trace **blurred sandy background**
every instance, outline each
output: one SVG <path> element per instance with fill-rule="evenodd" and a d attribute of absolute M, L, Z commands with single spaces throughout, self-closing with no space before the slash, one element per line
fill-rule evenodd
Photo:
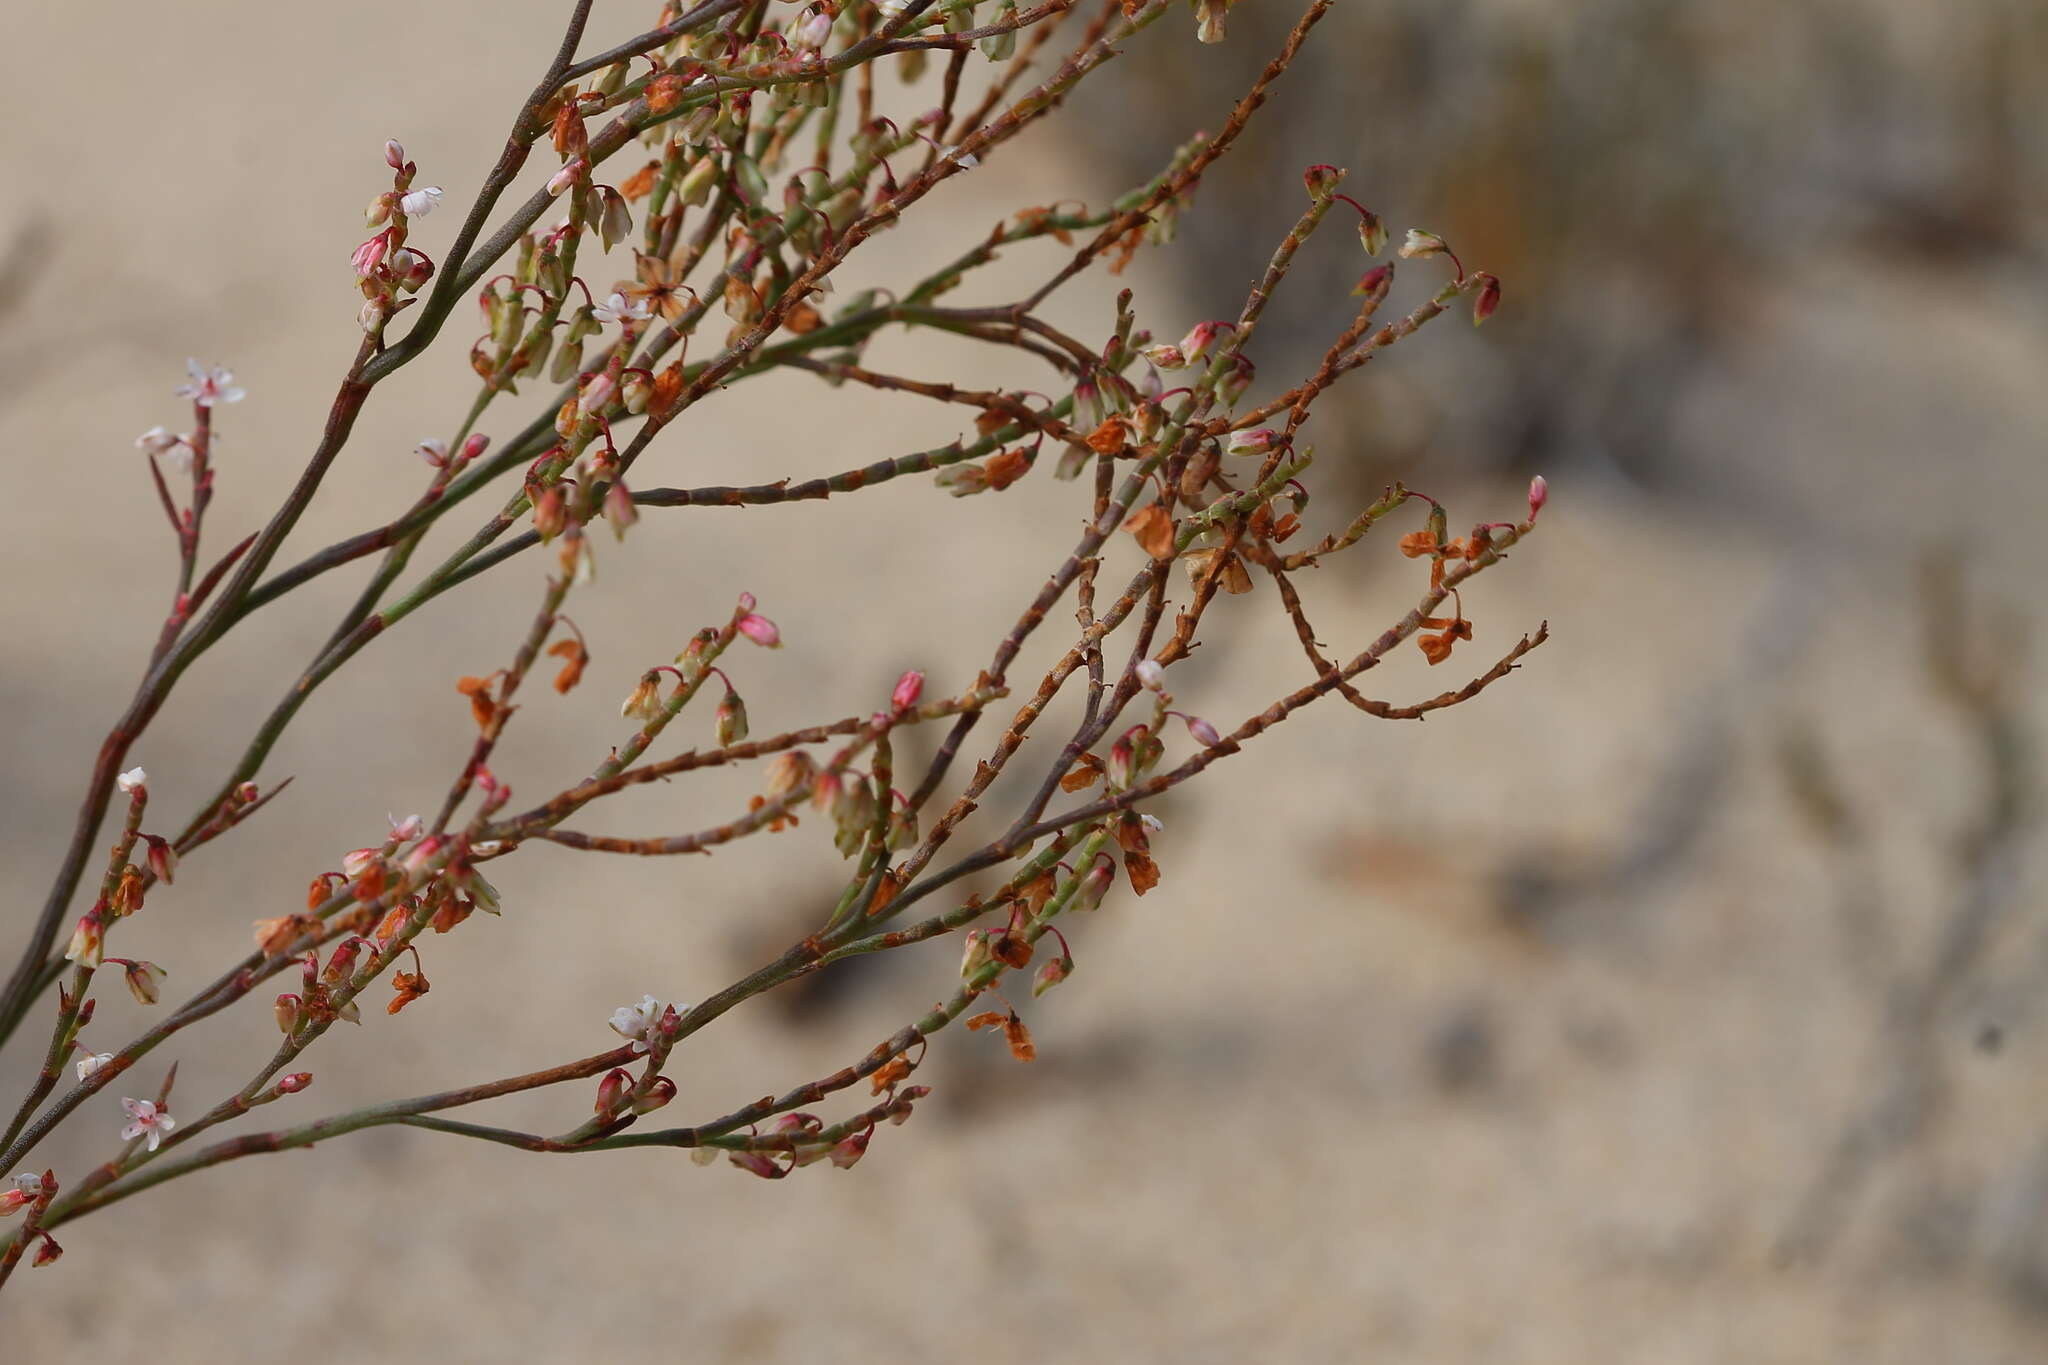
<path fill-rule="evenodd" d="M 2047 508 L 2048 12 L 2033 3 L 1469 3 L 1345 3 L 1230 173 L 1213 177 L 1174 250 L 1148 253 L 1128 277 L 1160 333 L 1228 312 L 1297 206 L 1299 166 L 1333 160 L 1393 226 L 1430 225 L 1507 281 L 1507 305 L 1483 333 L 1449 319 L 1378 364 L 1314 422 L 1324 476 L 1362 491 L 1397 475 L 1452 502 L 1453 520 L 1511 515 L 1529 472 L 1552 480 L 1543 533 L 1469 594 L 1476 668 L 1546 616 L 1556 639 L 1483 700 L 1417 727 L 1312 710 L 1165 807 L 1162 888 L 1078 924 L 1076 979 L 1028 1010 L 1042 1059 L 1020 1068 L 985 1037 L 944 1035 L 923 1075 L 937 1093 L 851 1173 L 815 1168 L 775 1185 L 664 1153 L 546 1159 L 395 1128 L 186 1180 L 65 1229 L 66 1260 L 15 1285 L 4 1316 L 8 1360 L 565 1360 L 653 1351 L 734 1360 L 2016 1361 L 2048 1353 L 2048 945 L 2034 759 L 2045 708 L 2022 640 L 2044 617 L 2034 524 Z M 188 353 L 231 365 L 252 396 L 225 413 L 215 543 L 252 524 L 293 478 L 354 339 L 347 261 L 391 135 L 463 203 L 553 42 L 561 4 L 211 4 L 12 14 L 0 358 L 17 509 L 0 544 L 0 923 L 33 915 L 94 749 L 161 620 L 170 547 L 131 439 L 185 413 L 171 393 Z M 1075 491 L 1044 478 L 956 504 L 919 479 L 820 507 L 653 513 L 571 607 L 597 657 L 577 694 L 532 699 L 499 772 L 536 799 L 589 768 L 636 673 L 752 589 L 791 644 L 736 661 L 758 734 L 874 706 L 906 665 L 959 688 L 1073 536 Z M 315 1051 L 316 1087 L 277 1122 L 532 1068 L 607 1046 L 606 1015 L 644 993 L 697 1000 L 800 932 L 839 865 L 811 827 L 686 864 L 528 852 L 504 878 L 508 913 L 428 945 L 432 996 Z M 454 676 L 496 667 L 538 587 L 528 561 L 414 617 L 310 705 L 265 772 L 298 781 L 229 854 L 196 856 L 126 932 L 188 990 L 392 812 L 432 806 L 470 742 Z M 982 234 L 997 209 L 1113 193 L 1222 111 L 1296 7 L 1247 0 L 1222 51 L 1167 23 L 1046 142 L 996 159 L 870 253 L 875 281 Z M 956 948 L 943 943 L 733 1014 L 678 1055 L 679 1123 L 845 1064 L 949 988 Z M 952 438 L 950 415 L 792 382 L 734 388 L 657 446 L 660 483 L 806 477 Z M 353 578 L 266 612 L 192 673 L 137 754 L 161 810 L 198 800 L 354 590 Z M 449 428 L 470 387 L 457 342 L 378 392 L 300 547 L 383 520 L 421 477 L 411 444 Z M 1221 723 L 1307 678 L 1269 587 L 1225 605 L 1179 695 Z M 1319 352 L 1361 264 L 1342 231 L 1312 250 L 1257 358 L 1274 383 Z M 1365 546 L 1309 583 L 1323 638 L 1354 650 L 1415 595 L 1416 566 Z M 256 1002 L 179 1049 L 181 1113 L 236 1084 L 273 1046 Z M 584 822 L 607 832 L 679 831 L 726 819 L 748 788 L 740 779 L 644 794 Z M 906 339 L 875 362 L 1034 386 L 1034 370 Z M 107 1094 L 53 1153 L 70 1173 L 110 1150 L 119 1112 Z M 500 1122 L 559 1131 L 589 1102 L 582 1086 L 503 1105 Z M 2004 688 L 1960 706 L 1929 662 L 1989 656 Z M 1372 679 L 1397 702 L 1446 685 L 1410 653 Z M 961 297 L 999 302 L 1058 258 L 1020 256 Z M 87 1039 L 111 1047 L 141 1015 L 107 997 Z M 596 42 L 634 31 L 650 6 L 604 2 Z M 1965 585 L 1926 610 L 1930 562 Z M 419 234 L 436 255 L 455 230 L 451 209 Z M 1081 299 L 1063 314 L 1094 337 L 1107 321 Z"/>

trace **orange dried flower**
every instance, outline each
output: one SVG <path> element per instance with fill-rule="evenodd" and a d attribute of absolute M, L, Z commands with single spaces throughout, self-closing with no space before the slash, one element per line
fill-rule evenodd
<path fill-rule="evenodd" d="M 1126 519 L 1124 526 L 1144 550 L 1156 560 L 1167 560 L 1173 554 L 1175 537 L 1173 519 L 1159 503 L 1151 503 L 1132 514 Z"/>
<path fill-rule="evenodd" d="M 546 651 L 548 655 L 562 658 L 566 661 L 554 681 L 555 690 L 563 695 L 577 685 L 589 660 L 588 652 L 579 640 L 564 639 L 557 642 Z"/>
<path fill-rule="evenodd" d="M 398 971 L 393 974 L 394 997 L 386 1008 L 389 1014 L 397 1014 L 409 1003 L 427 993 L 430 987 L 423 973 L 410 973 Z"/>
<path fill-rule="evenodd" d="M 456 690 L 469 698 L 473 717 L 480 729 L 488 729 L 497 716 L 497 704 L 488 694 L 493 684 L 490 679 L 464 675 L 456 685 Z"/>
<path fill-rule="evenodd" d="M 630 203 L 650 194 L 659 168 L 659 161 L 649 161 L 638 171 L 623 181 L 618 187 L 620 195 Z"/>
<path fill-rule="evenodd" d="M 899 1054 L 882 1066 L 870 1078 L 872 1095 L 879 1095 L 895 1086 L 911 1074 L 911 1066 L 907 1058 Z"/>
<path fill-rule="evenodd" d="M 1160 878 L 1158 866 L 1148 853 L 1134 850 L 1127 850 L 1124 857 L 1124 866 L 1127 877 L 1134 892 L 1141 896 L 1157 885 Z"/>
<path fill-rule="evenodd" d="M 1100 757 L 1090 752 L 1082 754 L 1073 767 L 1062 778 L 1060 784 L 1062 791 L 1070 793 L 1086 789 L 1094 785 L 1104 771 L 1105 765 Z"/>
<path fill-rule="evenodd" d="M 1115 457 L 1128 447 L 1130 435 L 1130 424 L 1128 419 L 1120 415 L 1112 415 L 1104 420 L 1086 439 L 1087 446 L 1096 453 Z"/>
<path fill-rule="evenodd" d="M 1005 1019 L 1004 1032 L 1013 1058 L 1021 1062 L 1035 1061 L 1036 1053 L 1035 1046 L 1027 1029 L 1022 1020 L 1013 1012 Z"/>
<path fill-rule="evenodd" d="M 987 487 L 992 490 L 999 491 L 1006 488 L 1028 473 L 1031 467 L 1030 453 L 1021 447 L 992 456 L 982 467 Z"/>

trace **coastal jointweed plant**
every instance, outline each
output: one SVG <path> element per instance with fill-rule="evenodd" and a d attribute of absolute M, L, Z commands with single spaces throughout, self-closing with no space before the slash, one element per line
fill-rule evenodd
<path fill-rule="evenodd" d="M 583 1 L 464 220 L 443 240 L 428 225 L 447 197 L 392 140 L 352 269 L 361 339 L 300 479 L 264 525 L 219 553 L 206 541 L 218 435 L 243 391 L 225 368 L 192 363 L 187 429 L 154 428 L 137 442 L 176 541 L 171 604 L 131 702 L 106 736 L 67 850 L 0 995 L 0 1040 L 26 1028 L 48 1042 L 0 1136 L 0 1211 L 16 1220 L 0 1245 L 0 1278 L 60 1256 L 55 1229 L 165 1180 L 220 1163 L 395 1123 L 547 1153 L 670 1146 L 774 1180 L 821 1161 L 846 1168 L 928 1092 L 913 1081 L 931 1038 L 957 1019 L 1035 1056 L 1022 1006 L 1068 979 L 1081 954 L 1056 921 L 1160 884 L 1147 803 L 1331 694 L 1373 717 L 1411 720 L 1473 698 L 1546 638 L 1539 628 L 1460 688 L 1408 706 L 1368 698 L 1356 680 L 1410 639 L 1438 665 L 1475 637 L 1463 590 L 1533 530 L 1547 493 L 1538 478 L 1521 515 L 1453 535 L 1446 507 L 1403 485 L 1309 533 L 1312 408 L 1329 388 L 1464 299 L 1477 323 L 1499 304 L 1499 281 L 1465 269 L 1441 235 L 1413 229 L 1398 252 L 1434 276 L 1410 311 L 1382 324 L 1396 263 L 1368 265 L 1318 368 L 1288 384 L 1260 385 L 1251 354 L 1269 300 L 1330 216 L 1355 221 L 1363 261 L 1384 252 L 1389 231 L 1326 164 L 1308 167 L 1298 219 L 1272 250 L 1239 312 L 1158 340 L 1125 289 L 1107 336 L 1074 337 L 1040 314 L 1055 291 L 1163 240 L 1331 5 L 1317 0 L 1216 133 L 1191 140 L 1155 178 L 1108 205 L 1022 206 L 913 280 L 838 300 L 836 269 L 946 179 L 979 174 L 1146 29 L 1187 30 L 1180 0 L 706 0 L 595 56 L 578 58 L 590 5 Z M 953 496 L 994 496 L 1030 476 L 1073 481 L 1084 528 L 1047 578 L 1020 581 L 1016 623 L 983 654 L 940 659 L 942 641 L 908 636 L 900 647 L 928 660 L 881 697 L 831 698 L 815 724 L 755 737 L 729 654 L 782 643 L 774 606 L 747 596 L 641 658 L 616 741 L 590 770 L 536 804 L 518 804 L 491 764 L 523 716 L 595 703 L 582 679 L 595 652 L 651 652 L 647 639 L 589 640 L 564 612 L 615 535 L 660 535 L 674 508 L 781 505 L 920 476 Z M 652 994 L 609 1013 L 617 1046 L 512 1077 L 234 1135 L 213 1132 L 264 1105 L 297 1111 L 314 1074 L 300 1068 L 336 1023 L 430 1006 L 427 961 L 459 954 L 468 917 L 501 914 L 497 865 L 536 841 L 603 853 L 679 855 L 773 834 L 831 838 L 849 870 L 820 894 L 815 929 L 757 970 L 694 1005 Z M 179 859 L 205 855 L 284 792 L 265 760 L 308 696 L 427 604 L 500 565 L 537 579 L 538 604 L 493 671 L 455 679 L 475 742 L 440 803 L 310 867 L 305 904 L 255 906 L 252 950 L 190 996 L 164 1000 L 165 970 Z M 644 1120 L 681 1099 L 666 1062 L 734 1006 L 834 962 L 958 934 L 961 965 L 945 999 L 836 1073 L 677 1127 Z M 973 434 L 827 477 L 730 487 L 660 487 L 666 432 L 709 393 L 777 369 L 919 396 L 961 410 Z M 239 624 L 311 580 L 361 563 L 369 580 L 197 811 L 166 820 L 135 757 L 180 675 Z M 386 521 L 291 562 L 279 556 L 379 385 L 450 335 L 472 297 L 482 312 L 467 353 L 474 385 L 448 436 L 421 441 L 422 487 Z M 1303 684 L 1245 719 L 1216 719 L 1174 692 L 1175 669 L 1201 641 L 1215 597 L 1264 585 L 1301 640 Z M 1350 659 L 1327 657 L 1292 581 L 1413 508 L 1424 514 L 1397 545 L 1416 565 L 1418 603 Z M 624 789 L 735 764 L 757 775 L 749 808 L 708 829 L 631 839 L 576 827 Z M 1043 391 L 979 390 L 869 367 L 870 341 L 913 324 L 1019 351 L 1044 365 Z M 215 1016 L 219 1028 L 278 1032 L 272 1058 L 230 1095 L 174 1094 L 175 1053 Z M 1049 245 L 1063 254 L 1025 297 L 973 306 L 944 301 L 1001 252 Z M 521 1132 L 447 1115 L 517 1091 L 568 1086 L 559 1132 Z M 92 1028 L 96 996 L 117 981 L 160 1016 L 119 1045 Z M 1017 762 L 1022 744 L 1063 692 L 1078 692 L 1080 717 L 1041 768 Z M 487 499 L 496 506 L 435 566 L 407 578 L 414 552 L 444 518 Z M 105 1156 L 77 1172 L 38 1167 L 38 1147 L 69 1123 Z M 1042 678 L 1011 678 L 1027 638 L 1050 628 L 1070 642 Z M 918 725 L 944 732 L 920 772 L 898 769 L 894 739 Z M 1008 826 L 968 849 L 954 843 L 971 812 L 1007 800 Z M 1224 39 L 1227 0 L 1193 0 L 1195 37 Z M 713 747 L 684 748 L 669 731 L 709 706 Z M 546 173 L 521 203 L 500 205 L 531 159 Z M 533 699 L 535 667 L 552 670 L 553 702 Z M 1070 600 L 1077 629 L 1046 625 Z"/>

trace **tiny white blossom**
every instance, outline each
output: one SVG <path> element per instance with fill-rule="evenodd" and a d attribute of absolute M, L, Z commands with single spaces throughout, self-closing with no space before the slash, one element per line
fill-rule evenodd
<path fill-rule="evenodd" d="M 1158 690 L 1162 684 L 1164 669 L 1155 659 L 1148 658 L 1135 665 L 1134 673 L 1141 685 L 1150 690 Z"/>
<path fill-rule="evenodd" d="M 138 789 L 144 787 L 147 781 L 147 774 L 142 767 L 138 766 L 117 775 L 117 785 L 122 794 L 132 794 Z"/>
<path fill-rule="evenodd" d="M 40 1195 L 43 1190 L 43 1176 L 39 1173 L 24 1173 L 13 1176 L 11 1182 L 16 1190 L 32 1198 Z"/>
<path fill-rule="evenodd" d="M 941 160 L 948 160 L 956 162 L 964 169 L 971 169 L 977 167 L 980 163 L 978 156 L 957 146 L 947 148 L 942 154 Z"/>
<path fill-rule="evenodd" d="M 403 842 L 418 838 L 423 831 L 423 821 L 417 812 L 401 819 L 391 816 L 387 811 L 387 820 L 393 841 Z"/>
<path fill-rule="evenodd" d="M 630 299 L 621 291 L 615 291 L 604 302 L 593 309 L 593 316 L 604 323 L 646 320 L 650 315 L 649 305 L 642 299 Z"/>
<path fill-rule="evenodd" d="M 668 1007 L 650 994 L 638 1005 L 620 1006 L 610 1018 L 609 1025 L 616 1033 L 632 1042 L 635 1054 L 646 1052 L 665 1012 Z"/>
<path fill-rule="evenodd" d="M 148 1149 L 153 1152 L 158 1148 L 164 1136 L 176 1126 L 174 1119 L 154 1102 L 124 1097 L 121 1102 L 131 1121 L 122 1128 L 121 1139 L 130 1141 L 146 1137 Z"/>
<path fill-rule="evenodd" d="M 75 1064 L 79 1081 L 85 1081 L 113 1060 L 114 1054 L 102 1052 L 81 1057 Z"/>
<path fill-rule="evenodd" d="M 423 218 L 439 206 L 444 191 L 436 185 L 408 191 L 399 199 L 399 210 L 410 217 Z"/>
<path fill-rule="evenodd" d="M 239 401 L 245 396 L 245 390 L 234 385 L 232 372 L 220 366 L 203 366 L 195 359 L 188 358 L 188 369 L 192 382 L 178 387 L 175 391 L 177 396 L 190 398 L 200 406 L 211 407 L 218 403 L 231 403 Z"/>
<path fill-rule="evenodd" d="M 1141 814 L 1140 822 L 1148 832 L 1157 833 L 1163 830 L 1163 823 L 1158 817 L 1148 814 Z"/>

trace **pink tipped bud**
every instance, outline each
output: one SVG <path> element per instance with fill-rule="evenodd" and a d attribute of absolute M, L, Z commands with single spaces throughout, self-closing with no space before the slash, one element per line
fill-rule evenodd
<path fill-rule="evenodd" d="M 1181 348 L 1170 344 L 1161 344 L 1145 348 L 1142 353 L 1147 361 L 1158 369 L 1172 371 L 1183 369 L 1190 363 L 1189 359 L 1183 352 Z"/>
<path fill-rule="evenodd" d="M 1333 193 L 1342 180 L 1344 172 L 1335 166 L 1323 164 L 1309 166 L 1303 173 L 1304 185 L 1312 196 L 1320 197 Z"/>
<path fill-rule="evenodd" d="M 748 719 L 744 701 L 736 692 L 728 690 L 721 699 L 715 711 L 715 737 L 718 744 L 724 746 L 735 744 L 744 740 L 749 732 Z"/>
<path fill-rule="evenodd" d="M 303 1013 L 303 1001 L 299 995 L 292 993 L 282 993 L 275 998 L 275 1018 L 281 1033 L 290 1036 L 298 1029 Z"/>
<path fill-rule="evenodd" d="M 616 383 L 609 374 L 597 373 L 585 382 L 581 388 L 578 403 L 584 413 L 599 413 L 610 402 L 616 390 Z"/>
<path fill-rule="evenodd" d="M 1233 455 L 1261 455 L 1271 450 L 1280 440 L 1278 434 L 1270 428 L 1234 431 L 1225 446 L 1226 453 Z"/>
<path fill-rule="evenodd" d="M 147 848 L 147 862 L 152 871 L 159 879 L 168 884 L 173 881 L 178 859 L 176 851 L 167 839 L 153 835 L 144 835 Z"/>
<path fill-rule="evenodd" d="M 924 674 L 916 669 L 905 672 L 898 680 L 892 692 L 891 700 L 893 708 L 897 711 L 903 711 L 915 705 L 921 696 L 924 682 Z"/>
<path fill-rule="evenodd" d="M 1181 341 L 1178 348 L 1188 363 L 1193 364 L 1203 359 L 1211 348 L 1216 337 L 1226 324 L 1213 321 L 1197 324 Z"/>
<path fill-rule="evenodd" d="M 1164 669 L 1156 660 L 1148 658 L 1139 662 L 1135 667 L 1134 673 L 1141 686 L 1155 692 L 1162 689 Z"/>
<path fill-rule="evenodd" d="M 429 865 L 449 841 L 446 837 L 437 835 L 423 839 L 407 854 L 403 864 L 405 871 L 415 878 L 428 869 Z"/>
<path fill-rule="evenodd" d="M 676 1084 L 667 1077 L 658 1077 L 645 1093 L 633 1099 L 632 1107 L 635 1114 L 645 1114 L 663 1107 L 673 1100 L 677 1092 Z"/>
<path fill-rule="evenodd" d="M 94 911 L 82 916 L 77 923 L 66 950 L 65 958 L 88 967 L 96 967 L 101 964 L 103 951 L 103 923 L 98 913 Z"/>
<path fill-rule="evenodd" d="M 1547 499 L 1547 480 L 1540 474 L 1532 478 L 1528 492 L 1529 521 L 1534 522 Z"/>
<path fill-rule="evenodd" d="M 752 642 L 766 648 L 777 648 L 781 643 L 779 629 L 774 623 L 764 616 L 748 611 L 735 624 L 735 629 Z"/>
<path fill-rule="evenodd" d="M 1213 724 L 1202 718 L 1194 716 L 1185 716 L 1184 720 L 1189 734 L 1204 746 L 1213 747 L 1221 742 L 1221 736 Z"/>
<path fill-rule="evenodd" d="M 551 197 L 558 196 L 575 184 L 586 169 L 586 161 L 582 158 L 578 158 L 565 165 L 546 182 L 546 192 Z"/>
<path fill-rule="evenodd" d="M 962 979 L 971 977 L 991 960 L 990 935 L 986 929 L 973 929 L 966 937 L 960 969 Z"/>
<path fill-rule="evenodd" d="M 481 456 L 490 444 L 490 436 L 479 433 L 468 436 L 456 457 L 458 463 L 465 464 Z"/>
<path fill-rule="evenodd" d="M 1478 283 L 1473 300 L 1473 322 L 1475 326 L 1482 324 L 1496 311 L 1500 301 L 1501 287 L 1497 278 L 1490 273 L 1480 272 L 1472 278 Z"/>
<path fill-rule="evenodd" d="M 1056 958 L 1052 958 L 1043 963 L 1034 976 L 1032 989 L 1033 997 L 1042 996 L 1045 992 L 1066 979 L 1071 973 L 1073 966 L 1072 960 L 1063 955 Z"/>
<path fill-rule="evenodd" d="M 787 1172 L 765 1153 L 748 1151 L 736 1151 L 729 1154 L 731 1164 L 765 1179 L 780 1179 Z"/>
<path fill-rule="evenodd" d="M 1361 243 L 1369 256 L 1377 256 L 1386 245 L 1388 240 L 1388 232 L 1378 215 L 1366 211 L 1361 214 L 1359 225 L 1359 232 Z"/>
<path fill-rule="evenodd" d="M 154 1005 L 159 1001 L 161 983 L 167 972 L 155 963 L 130 961 L 123 964 L 126 985 L 139 1004 Z"/>
<path fill-rule="evenodd" d="M 258 799 L 260 792 L 258 785 L 252 781 L 245 781 L 237 786 L 234 795 L 237 802 L 244 806 L 252 804 Z"/>
<path fill-rule="evenodd" d="M 37 1195 L 20 1188 L 10 1188 L 0 1195 L 0 1217 L 10 1216 L 24 1206 L 34 1201 Z"/>
<path fill-rule="evenodd" d="M 1096 909 L 1114 883 L 1117 864 L 1106 854 L 1100 854 L 1083 877 L 1072 907 L 1078 911 L 1087 911 Z"/>
<path fill-rule="evenodd" d="M 609 1118 L 616 1114 L 622 1104 L 632 1083 L 632 1074 L 621 1068 L 614 1068 L 604 1076 L 598 1089 L 594 1107 L 596 1114 L 604 1118 Z"/>
<path fill-rule="evenodd" d="M 375 235 L 360 245 L 351 256 L 352 268 L 359 277 L 367 278 L 375 274 L 390 250 L 390 229 Z"/>
<path fill-rule="evenodd" d="M 1383 264 L 1367 272 L 1351 292 L 1355 296 L 1364 296 L 1378 293 L 1386 287 L 1393 273 L 1392 264 Z"/>
<path fill-rule="evenodd" d="M 55 1262 L 63 1253 L 62 1247 L 46 1232 L 40 1232 L 41 1242 L 32 1260 L 32 1268 L 37 1268 Z"/>
<path fill-rule="evenodd" d="M 834 1166 L 843 1169 L 850 1168 L 859 1162 L 864 1155 L 869 1144 L 872 1130 L 863 1130 L 848 1137 L 836 1145 L 832 1150 L 830 1158 Z"/>
<path fill-rule="evenodd" d="M 561 534 L 568 524 L 568 510 L 566 496 L 559 484 L 554 484 L 541 491 L 533 501 L 533 526 L 543 542 L 550 541 Z"/>
<path fill-rule="evenodd" d="M 311 1085 L 314 1076 L 309 1072 L 290 1073 L 278 1081 L 276 1090 L 282 1094 L 295 1094 L 303 1091 Z"/>
<path fill-rule="evenodd" d="M 616 537 L 623 538 L 626 530 L 637 522 L 638 515 L 629 490 L 623 481 L 614 481 L 607 490 L 603 502 L 603 515 L 612 527 Z"/>
<path fill-rule="evenodd" d="M 395 170 L 403 170 L 406 163 L 406 155 L 405 150 L 401 143 L 394 139 L 387 140 L 384 146 L 384 157 L 387 165 Z"/>
<path fill-rule="evenodd" d="M 381 861 L 381 850 L 372 848 L 363 848 L 351 851 L 343 857 L 342 866 L 344 875 L 351 879 L 358 878 Z"/>

